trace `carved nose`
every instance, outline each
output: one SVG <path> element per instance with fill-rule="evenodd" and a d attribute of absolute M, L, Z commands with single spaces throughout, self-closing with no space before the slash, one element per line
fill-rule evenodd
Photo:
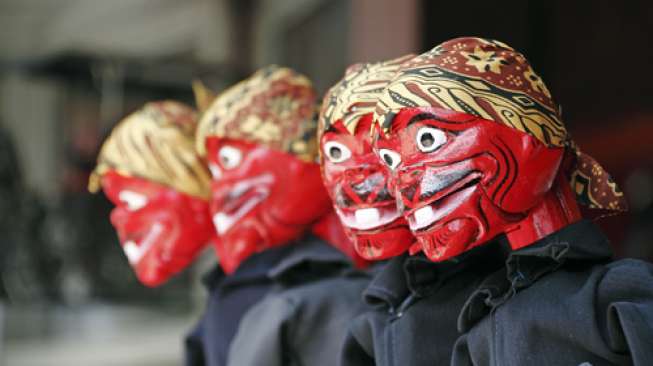
<path fill-rule="evenodd" d="M 347 181 L 350 184 L 354 184 L 359 183 L 365 180 L 365 179 L 371 172 L 368 171 L 368 169 L 360 168 L 354 168 L 350 169 L 345 170 L 345 177 Z"/>
<path fill-rule="evenodd" d="M 400 171 L 398 175 L 398 189 L 405 203 L 410 204 L 414 202 L 415 195 L 418 194 L 418 190 L 419 186 L 424 174 L 424 171 L 420 169 L 405 169 Z"/>
<path fill-rule="evenodd" d="M 345 172 L 345 189 L 350 197 L 357 203 L 373 203 L 384 197 L 388 194 L 379 194 L 386 190 L 385 178 L 381 172 L 377 169 L 369 168 L 359 168 L 357 169 L 351 169 Z"/>

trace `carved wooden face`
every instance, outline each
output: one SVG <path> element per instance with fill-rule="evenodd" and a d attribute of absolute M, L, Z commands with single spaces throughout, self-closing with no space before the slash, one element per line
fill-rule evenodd
<path fill-rule="evenodd" d="M 371 127 L 371 113 L 359 120 L 354 135 L 349 132 L 339 121 L 321 136 L 320 147 L 322 151 L 323 177 L 325 185 L 333 201 L 334 207 L 348 235 L 352 240 L 359 255 L 368 260 L 379 260 L 395 256 L 405 252 L 414 241 L 407 223 L 398 210 L 392 193 L 388 188 L 388 173 L 373 151 L 369 132 Z"/>
<path fill-rule="evenodd" d="M 451 258 L 488 241 L 507 230 L 526 216 L 529 209 L 540 203 L 553 184 L 564 152 L 564 148 L 549 148 L 528 134 L 494 122 L 463 113 L 426 107 L 403 109 L 393 117 L 391 131 L 383 135 L 377 128 L 374 146 L 378 158 L 386 164 L 390 177 L 390 184 L 398 201 L 398 205 L 424 252 L 431 260 L 440 261 Z"/>
<path fill-rule="evenodd" d="M 166 186 L 141 178 L 125 176 L 112 170 L 102 175 L 102 187 L 106 195 L 115 206 L 111 214 L 111 222 L 116 230 L 123 249 L 131 265 L 142 283 L 149 286 L 157 286 L 188 266 L 200 251 L 208 244 L 214 233 L 211 223 L 207 201 L 175 190 Z"/>
<path fill-rule="evenodd" d="M 254 143 L 238 140 L 209 137 L 206 141 L 207 157 L 212 175 L 212 195 L 210 209 L 214 224 L 220 239 L 217 249 L 221 264 L 227 273 L 231 273 L 251 254 L 282 244 L 299 237 L 317 220 L 330 210 L 330 202 L 321 180 L 319 165 L 312 162 L 306 162 L 291 154 L 279 151 Z"/>

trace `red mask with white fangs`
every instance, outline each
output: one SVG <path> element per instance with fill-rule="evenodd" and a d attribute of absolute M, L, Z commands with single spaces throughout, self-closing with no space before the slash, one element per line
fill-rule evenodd
<path fill-rule="evenodd" d="M 567 223 L 567 214 L 554 203 L 560 198 L 572 209 L 569 218 L 577 218 L 578 212 L 568 184 L 563 184 L 558 192 L 550 191 L 555 180 L 565 149 L 549 149 L 531 136 L 499 124 L 462 113 L 426 108 L 406 108 L 396 115 L 393 124 L 400 127 L 389 139 L 379 139 L 374 147 L 392 172 L 396 195 L 400 201 L 404 216 L 426 255 L 432 260 L 439 261 L 454 257 L 505 232 L 524 230 L 531 210 L 536 206 L 547 213 L 539 212 L 537 226 L 543 232 L 553 231 Z"/>
<path fill-rule="evenodd" d="M 113 170 L 102 175 L 102 187 L 107 197 L 116 207 L 112 210 L 110 218 L 119 238 L 123 250 L 138 278 L 143 284 L 153 287 L 162 284 L 175 274 L 186 268 L 215 235 L 210 219 L 207 201 L 141 178 L 123 176 Z"/>
<path fill-rule="evenodd" d="M 380 94 L 404 61 L 411 59 L 415 55 L 406 55 L 395 59 L 380 62 L 354 64 L 347 69 L 343 78 L 328 91 L 324 98 L 319 120 L 318 130 L 323 178 L 335 209 L 348 235 L 352 240 L 359 255 L 369 260 L 380 260 L 399 255 L 408 250 L 415 241 L 405 220 L 397 208 L 392 190 L 388 185 L 388 175 L 383 163 L 378 160 L 372 148 L 370 132 L 375 103 Z"/>
<path fill-rule="evenodd" d="M 210 169 L 214 178 L 211 185 L 212 194 L 210 202 L 210 210 L 219 239 L 216 243 L 220 263 L 226 273 L 231 273 L 250 255 L 275 246 L 285 244 L 298 237 L 320 218 L 328 212 L 330 203 L 321 181 L 319 166 L 315 163 L 304 162 L 289 154 L 248 142 L 210 137 L 206 139 L 207 157 Z"/>
<path fill-rule="evenodd" d="M 373 145 L 379 159 L 386 164 L 398 205 L 423 251 L 430 260 L 441 261 L 455 257 L 504 233 L 512 248 L 517 249 L 527 246 L 581 218 L 577 202 L 596 208 L 623 211 L 626 207 L 623 196 L 609 176 L 593 159 L 579 151 L 569 136 L 561 119 L 559 108 L 545 84 L 522 55 L 503 43 L 492 40 L 470 37 L 453 39 L 403 63 L 378 98 L 374 112 Z"/>
<path fill-rule="evenodd" d="M 405 220 L 397 209 L 395 199 L 391 196 L 388 186 L 388 177 L 386 171 L 372 149 L 369 131 L 371 126 L 371 113 L 359 120 L 354 136 L 348 132 L 340 122 L 334 124 L 332 128 L 322 135 L 320 143 L 323 159 L 323 173 L 324 183 L 333 201 L 336 211 L 348 234 L 353 241 L 357 252 L 367 260 L 380 260 L 395 256 L 405 252 L 414 240 Z"/>
<path fill-rule="evenodd" d="M 357 265 L 364 265 L 362 259 L 356 255 L 352 244 L 346 236 L 331 207 L 330 200 L 322 182 L 317 156 L 316 119 L 316 97 L 310 81 L 304 76 L 284 67 L 270 66 L 258 71 L 248 78 L 222 92 L 204 113 L 201 119 L 196 139 L 197 149 L 200 155 L 205 156 L 212 174 L 210 210 L 219 239 L 215 247 L 221 267 L 230 275 L 251 255 L 275 247 L 291 244 L 309 232 L 321 238 L 352 258 Z"/>
<path fill-rule="evenodd" d="M 195 111 L 186 105 L 173 101 L 150 102 L 119 122 L 103 144 L 96 167 L 89 182 L 89 188 L 93 193 L 102 189 L 109 200 L 116 206 L 111 213 L 111 222 L 118 234 L 123 251 L 140 281 L 147 286 L 158 286 L 190 265 L 197 256 L 215 236 L 209 213 L 208 204 L 210 176 L 205 163 L 195 152 L 194 139 L 197 117 Z"/>

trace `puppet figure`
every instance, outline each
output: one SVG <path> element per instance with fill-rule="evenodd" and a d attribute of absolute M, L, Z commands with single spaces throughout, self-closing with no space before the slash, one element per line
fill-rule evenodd
<path fill-rule="evenodd" d="M 329 199 L 321 181 L 317 155 L 314 120 L 316 96 L 308 79 L 285 68 L 270 67 L 260 71 L 221 94 L 203 116 L 198 130 L 197 147 L 201 155 L 206 157 L 213 177 L 210 209 L 216 230 L 221 238 L 216 249 L 221 265 L 226 273 L 232 273 L 244 259 L 255 253 L 289 243 L 311 229 L 330 235 L 330 231 L 322 228 L 322 222 L 333 222 Z M 342 244 L 343 237 L 333 244 L 353 254 L 348 243 Z"/>
<path fill-rule="evenodd" d="M 632 260 L 612 261 L 610 244 L 594 223 L 582 217 L 577 203 L 615 212 L 626 210 L 623 194 L 602 167 L 573 143 L 562 121 L 559 108 L 545 84 L 522 55 L 501 42 L 478 38 L 457 38 L 403 63 L 379 96 L 373 118 L 373 149 L 386 167 L 390 190 L 423 253 L 393 257 L 374 279 L 363 295 L 375 307 L 351 323 L 341 363 L 355 365 L 435 365 L 561 365 L 648 364 L 653 356 L 653 267 L 648 263 Z"/>
<path fill-rule="evenodd" d="M 346 332 L 345 323 L 355 315 L 360 294 L 367 282 L 365 274 L 352 268 L 352 262 L 362 263 L 345 234 L 322 182 L 316 140 L 316 96 L 311 83 L 306 77 L 287 68 L 270 66 L 222 92 L 202 115 L 196 138 L 198 154 L 206 158 L 212 177 L 210 206 L 211 216 L 219 238 L 215 246 L 221 269 L 214 272 L 209 279 L 210 298 L 205 315 L 187 342 L 191 354 L 200 354 L 207 365 L 286 365 L 290 364 L 333 365 L 337 360 L 338 350 Z M 336 288 L 339 296 L 333 296 Z"/>
<path fill-rule="evenodd" d="M 205 165 L 194 150 L 194 136 L 197 122 L 194 110 L 178 102 L 164 101 L 149 103 L 120 122 L 114 129 L 102 146 L 97 165 L 90 179 L 89 189 L 94 193 L 101 188 L 107 196 L 116 206 L 111 213 L 111 223 L 115 227 L 124 252 L 140 281 L 147 286 L 157 286 L 188 266 L 214 235 L 208 208 L 210 174 Z"/>
<path fill-rule="evenodd" d="M 434 261 L 447 260 L 486 242 L 504 232 L 514 250 L 524 247 L 580 219 L 575 196 L 597 208 L 624 210 L 626 204 L 621 192 L 597 163 L 577 149 L 571 141 L 561 120 L 559 110 L 546 86 L 521 54 L 498 42 L 479 39 L 448 42 L 406 63 L 380 99 L 375 117 L 380 135 L 375 146 L 380 157 L 395 175 L 397 199 L 410 226 L 427 256 Z"/>

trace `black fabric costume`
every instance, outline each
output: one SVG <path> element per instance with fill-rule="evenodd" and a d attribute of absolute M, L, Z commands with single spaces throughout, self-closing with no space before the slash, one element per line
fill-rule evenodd
<path fill-rule="evenodd" d="M 366 291 L 366 300 L 377 308 L 358 317 L 350 327 L 341 360 L 344 365 L 581 365 L 644 365 L 653 363 L 653 265 L 635 260 L 610 261 L 612 254 L 608 241 L 594 224 L 586 220 L 582 220 L 519 250 L 510 252 L 503 238 L 470 251 L 456 260 L 443 263 L 431 263 L 419 256 L 395 258 L 373 281 Z"/>
<path fill-rule="evenodd" d="M 364 272 L 351 268 L 343 254 L 332 248 L 316 242 L 301 255 L 295 255 L 286 259 L 269 272 L 270 278 L 274 280 L 275 284 L 267 296 L 250 310 L 243 318 L 238 332 L 232 344 L 228 364 L 235 366 L 275 366 L 300 365 L 329 366 L 337 364 L 339 352 L 343 342 L 349 322 L 363 311 L 362 292 L 369 283 L 370 277 Z M 314 261 L 313 257 L 321 258 L 321 262 Z"/>
<path fill-rule="evenodd" d="M 297 286 L 309 288 L 319 288 L 321 283 L 337 283 L 348 286 L 346 278 L 351 277 L 358 289 L 358 295 L 355 299 L 355 303 L 359 303 L 360 293 L 370 280 L 363 273 L 351 270 L 351 263 L 347 257 L 325 242 L 313 236 L 307 236 L 294 243 L 265 251 L 252 256 L 243 262 L 233 274 L 228 276 L 218 267 L 204 279 L 210 293 L 205 312 L 198 324 L 186 339 L 186 365 L 201 365 L 220 366 L 228 364 L 229 349 L 237 333 L 241 320 L 246 319 L 248 313 L 258 303 L 269 294 L 283 293 L 286 289 L 296 297 L 296 291 L 291 290 Z M 320 305 L 325 313 L 333 313 L 331 306 L 337 305 L 342 306 L 339 302 L 333 303 L 326 301 Z M 348 303 L 349 311 L 353 311 L 352 304 Z M 312 295 L 308 289 L 305 296 Z M 342 325 L 343 333 L 346 326 Z"/>

